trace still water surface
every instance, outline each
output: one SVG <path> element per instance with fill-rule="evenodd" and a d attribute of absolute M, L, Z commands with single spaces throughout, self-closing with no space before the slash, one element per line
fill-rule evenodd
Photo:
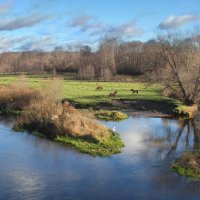
<path fill-rule="evenodd" d="M 25 133 L 17 133 L 12 130 L 9 124 L 2 121 L 0 124 L 0 200 L 10 199 L 14 200 L 23 199 L 43 199 L 75 199 L 92 200 L 105 199 L 158 200 L 196 200 L 200 199 L 200 182 L 181 177 L 169 170 L 170 163 L 182 153 L 187 150 L 199 148 L 199 129 L 200 123 L 196 120 L 191 122 L 156 118 L 134 117 L 130 117 L 126 120 L 121 122 L 106 122 L 106 125 L 110 127 L 116 126 L 118 133 L 119 131 L 126 146 L 121 153 L 108 158 L 96 158 L 83 154 L 77 152 L 71 148 L 60 144 Z"/>

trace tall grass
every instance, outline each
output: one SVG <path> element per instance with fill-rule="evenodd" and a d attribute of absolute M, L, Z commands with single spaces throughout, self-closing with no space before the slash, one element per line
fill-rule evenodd
<path fill-rule="evenodd" d="M 34 99 L 38 99 L 40 97 L 40 93 L 36 90 L 29 87 L 20 79 L 21 80 L 17 82 L 10 85 L 1 85 L 0 88 L 0 110 L 3 111 L 11 111 L 22 110 L 30 104 L 30 102 L 34 100 Z"/>
<path fill-rule="evenodd" d="M 31 130 L 35 130 L 41 132 L 50 138 L 54 138 L 58 136 L 67 136 L 85 138 L 89 138 L 98 141 L 109 138 L 109 134 L 108 129 L 104 126 L 100 124 L 89 114 L 85 111 L 84 113 L 77 110 L 70 105 L 66 102 L 62 103 L 59 100 L 60 93 L 62 86 L 59 82 L 52 85 L 47 85 L 42 88 L 39 92 L 38 98 L 33 98 L 28 105 L 24 108 L 24 112 L 22 114 L 17 120 L 17 127 L 20 127 Z"/>

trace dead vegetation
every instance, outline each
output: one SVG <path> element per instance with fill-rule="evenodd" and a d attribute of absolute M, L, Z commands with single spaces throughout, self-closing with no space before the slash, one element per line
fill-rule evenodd
<path fill-rule="evenodd" d="M 94 116 L 90 114 L 86 111 L 81 111 L 77 110 L 73 107 L 66 101 L 60 101 L 59 94 L 62 89 L 62 86 L 60 82 L 57 82 L 53 85 L 49 85 L 48 83 L 40 90 L 33 89 L 27 86 L 24 81 L 21 80 L 16 83 L 11 85 L 4 85 L 0 86 L 0 108 L 1 112 L 5 111 L 7 112 L 9 111 L 13 113 L 17 111 L 21 111 L 20 112 L 15 128 L 21 129 L 26 129 L 32 131 L 37 131 L 42 133 L 49 138 L 54 138 L 59 135 L 59 136 L 63 136 L 84 137 L 90 138 L 98 141 L 102 139 L 102 138 L 106 139 L 109 137 L 109 133 L 108 129 L 104 126 L 96 122 Z"/>
<path fill-rule="evenodd" d="M 20 111 L 30 104 L 30 102 L 36 99 L 40 98 L 40 93 L 34 89 L 30 88 L 25 85 L 19 84 L 21 83 L 17 83 L 15 84 L 14 84 L 6 86 L 4 85 L 0 86 L 0 110 L 3 111 L 7 112 L 10 111 L 12 111 L 10 112 L 18 110 Z"/>
<path fill-rule="evenodd" d="M 57 136 L 66 136 L 81 137 L 81 138 L 85 137 L 97 140 L 99 141 L 102 138 L 108 138 L 109 134 L 107 128 L 102 125 L 97 123 L 95 120 L 83 115 L 77 110 L 70 106 L 64 106 L 60 103 L 56 103 L 47 101 L 43 99 L 42 100 L 36 101 L 26 108 L 27 112 L 24 112 L 22 116 L 20 116 L 17 122 L 17 126 L 27 129 L 32 130 L 37 130 L 38 132 L 42 132 L 46 136 L 53 139 Z"/>
<path fill-rule="evenodd" d="M 58 91 L 57 87 L 53 87 L 51 85 L 51 89 L 44 88 L 40 93 L 39 98 L 35 98 L 31 99 L 30 103 L 24 109 L 24 111 L 17 120 L 16 128 L 20 129 L 21 128 L 27 129 L 31 131 L 34 130 L 42 133 L 49 138 L 53 139 L 59 136 L 68 136 L 86 138 L 95 139 L 93 140 L 100 141 L 102 138 L 105 139 L 109 138 L 109 134 L 108 130 L 104 125 L 98 124 L 92 116 L 86 113 L 83 114 L 82 112 L 77 110 L 65 101 L 60 101 L 58 98 Z"/>

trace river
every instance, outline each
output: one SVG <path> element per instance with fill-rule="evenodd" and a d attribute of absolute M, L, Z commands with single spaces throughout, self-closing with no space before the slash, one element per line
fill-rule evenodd
<path fill-rule="evenodd" d="M 14 132 L 11 128 L 13 126 L 9 122 L 1 121 L 0 126 L 0 200 L 11 199 L 11 200 L 26 199 L 30 200 L 35 199 L 39 200 L 48 199 L 66 199 L 97 200 L 101 199 L 152 200 L 196 200 L 200 198 L 200 182 L 187 178 L 181 177 L 170 170 L 170 163 L 185 151 L 199 148 L 199 124 L 198 120 L 188 121 L 136 116 L 130 116 L 129 119 L 119 122 L 105 122 L 106 125 L 111 128 L 115 126 L 125 144 L 121 154 L 117 154 L 107 158 L 92 157 L 88 155 L 76 152 L 73 148 L 25 133 Z"/>

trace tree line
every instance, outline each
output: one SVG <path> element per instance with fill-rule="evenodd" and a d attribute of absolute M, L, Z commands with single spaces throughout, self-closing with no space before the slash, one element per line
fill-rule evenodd
<path fill-rule="evenodd" d="M 135 41 L 131 42 L 122 42 L 115 38 L 104 38 L 100 43 L 98 48 L 95 52 L 88 46 L 81 46 L 79 50 L 73 51 L 66 51 L 59 48 L 55 48 L 53 52 L 30 51 L 18 52 L 5 52 L 0 54 L 0 73 L 22 72 L 35 73 L 40 73 L 45 72 L 49 73 L 66 72 L 75 72 L 77 75 L 77 77 L 83 80 L 92 80 L 96 78 L 99 78 L 103 80 L 109 80 L 112 76 L 116 74 L 133 75 L 139 75 L 144 73 L 147 69 L 155 66 L 160 65 L 160 53 L 159 48 L 157 42 L 153 40 L 146 42 Z"/>

